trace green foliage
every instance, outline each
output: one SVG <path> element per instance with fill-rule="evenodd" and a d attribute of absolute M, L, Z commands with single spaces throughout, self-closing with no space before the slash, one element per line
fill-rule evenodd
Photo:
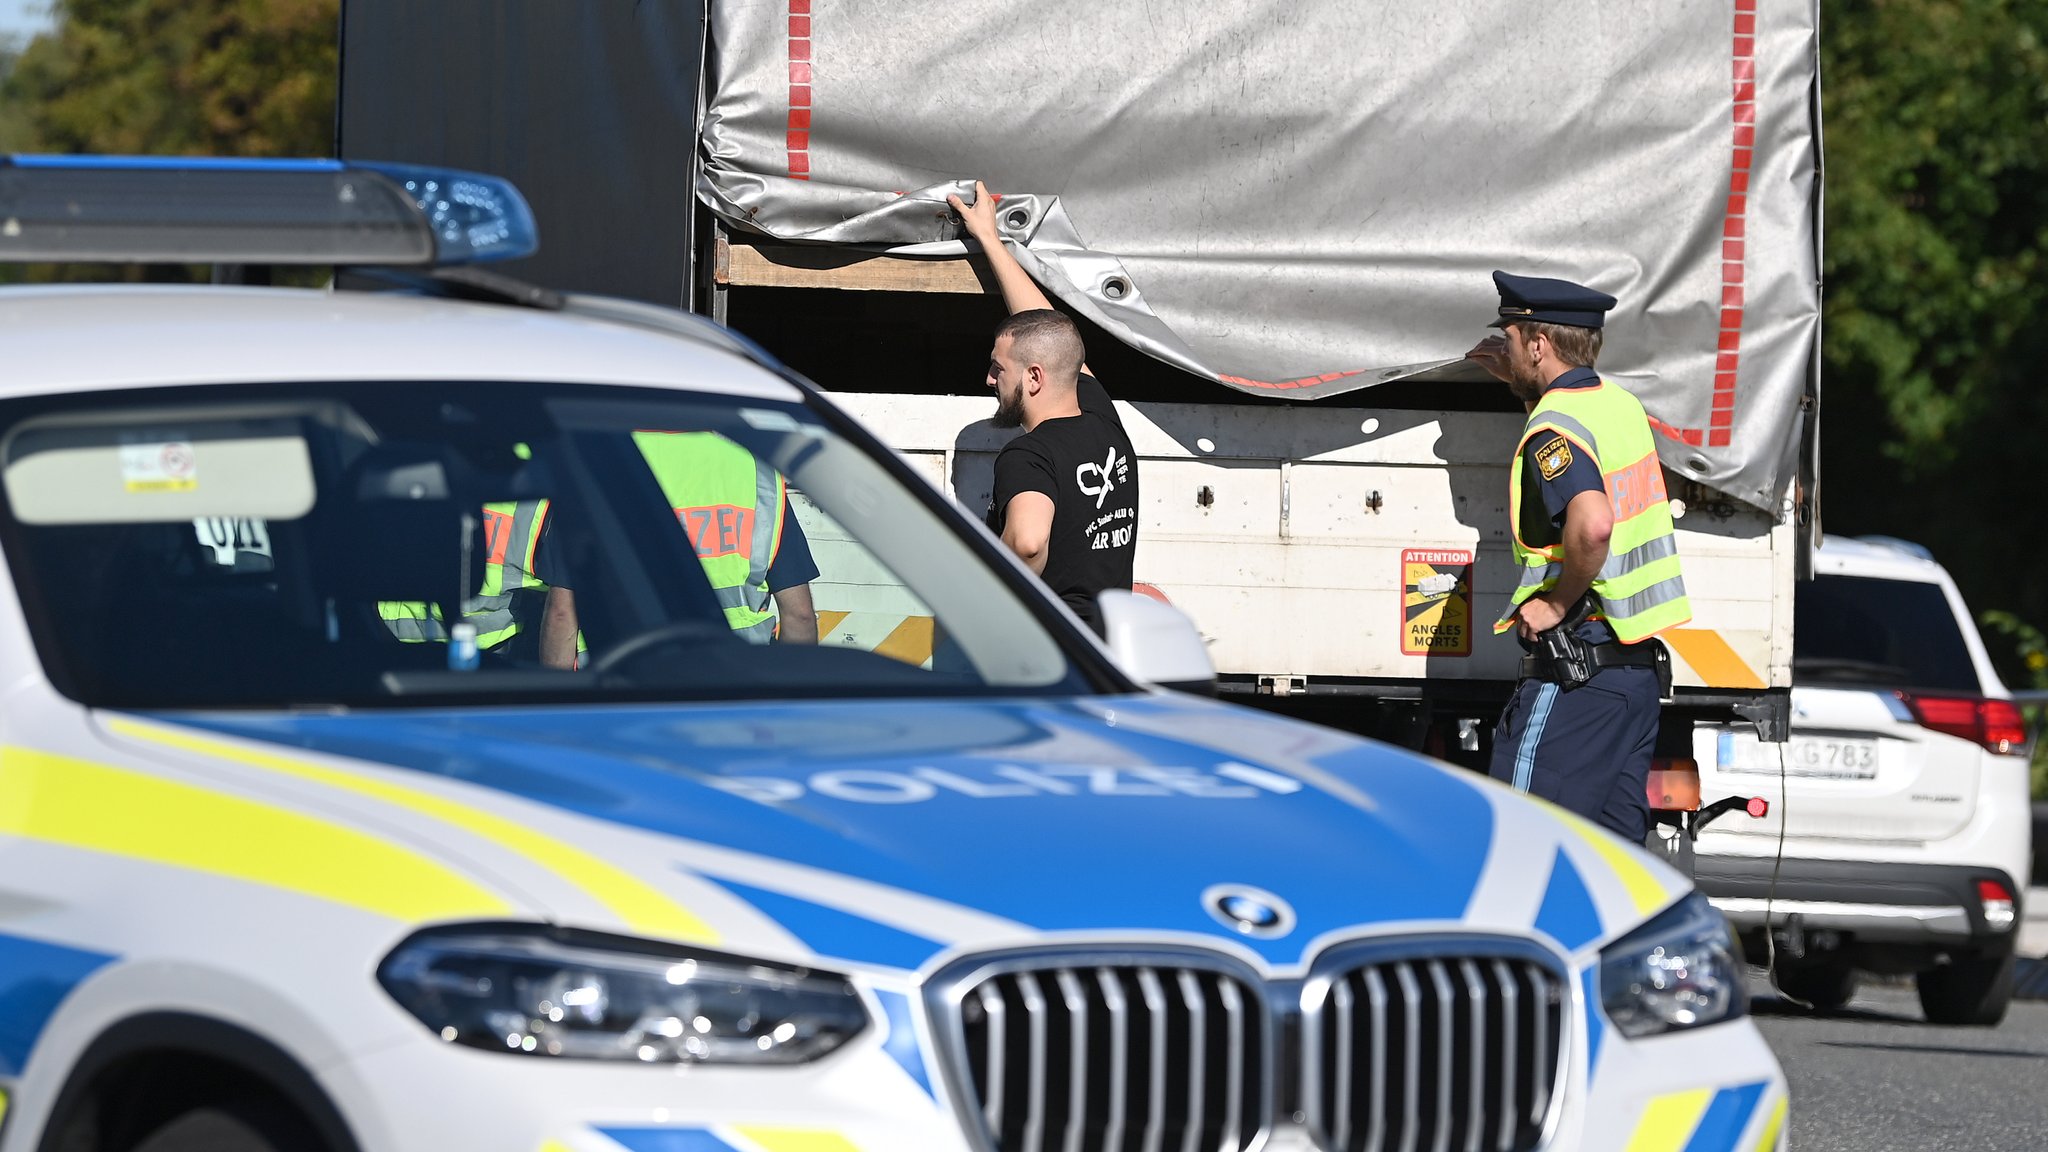
<path fill-rule="evenodd" d="M 1824 0 L 1820 25 L 1827 182 L 1822 434 L 1822 518 L 1831 532 L 1889 532 L 1925 543 L 1953 573 L 1970 601 L 2022 630 L 2048 621 L 2048 516 L 2039 505 L 2045 484 L 2039 460 L 2048 413 L 2040 366 L 2048 352 L 2048 173 L 2048 0 Z"/>
<path fill-rule="evenodd" d="M 323 156 L 332 154 L 337 79 L 339 0 L 53 0 L 53 28 L 0 61 L 0 151 L 238 156 Z M 124 269 L 10 266 L 0 269 L 0 280 L 182 280 L 205 276 L 207 269 L 163 266 Z M 315 273 L 293 272 L 285 278 L 310 282 Z"/>
<path fill-rule="evenodd" d="M 1982 614 L 1980 622 L 1987 641 L 2005 641 L 2016 656 L 2016 670 L 2007 676 L 2008 687 L 2048 693 L 2048 633 L 2027 623 L 2010 612 L 1989 611 Z M 2048 800 L 2048 701 L 2025 708 L 2035 740 L 2031 767 L 2033 792 L 2036 799 Z"/>
<path fill-rule="evenodd" d="M 29 138 L 0 140 L 9 150 L 251 156 L 328 155 L 332 150 L 337 59 L 338 0 L 54 0 L 54 30 L 31 41 L 0 89 L 0 101 L 25 111 Z"/>

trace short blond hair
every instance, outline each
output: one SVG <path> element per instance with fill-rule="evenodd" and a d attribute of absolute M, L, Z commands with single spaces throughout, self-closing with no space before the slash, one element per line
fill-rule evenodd
<path fill-rule="evenodd" d="M 1514 326 L 1520 330 L 1525 340 L 1534 335 L 1542 335 L 1555 350 L 1560 360 L 1573 367 L 1593 367 L 1603 346 L 1604 334 L 1602 329 L 1532 321 L 1518 321 Z"/>

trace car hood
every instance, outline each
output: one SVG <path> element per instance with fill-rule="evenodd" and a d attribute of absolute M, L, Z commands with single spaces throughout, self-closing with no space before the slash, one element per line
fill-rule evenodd
<path fill-rule="evenodd" d="M 109 738 L 260 774 L 300 799 L 377 819 L 517 896 L 537 915 L 582 926 L 701 940 L 756 954 L 916 970 L 960 950 L 1059 939 L 1219 942 L 1266 969 L 1294 968 L 1333 939 L 1381 932 L 1451 930 L 1539 935 L 1567 953 L 1599 945 L 1670 902 L 1684 886 L 1676 874 L 1587 825 L 1472 774 L 1376 743 L 1209 700 L 1159 694 L 1113 698 L 832 702 L 644 707 L 482 709 L 317 715 L 187 713 L 118 718 Z M 634 917 L 651 893 L 684 909 L 688 931 Z M 1219 914 L 1218 901 L 1229 893 L 1247 897 L 1260 927 Z"/>

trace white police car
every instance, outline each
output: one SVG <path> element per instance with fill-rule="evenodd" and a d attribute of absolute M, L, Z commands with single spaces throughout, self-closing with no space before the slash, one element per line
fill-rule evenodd
<path fill-rule="evenodd" d="M 1786 1082 L 1746 1013 L 1742 963 L 1721 916 L 1664 866 L 1581 822 L 1478 778 L 1377 744 L 1139 683 L 1207 674 L 1184 619 L 1137 598 L 1107 597 L 1101 646 L 979 528 L 806 386 L 707 323 L 651 307 L 530 292 L 446 265 L 525 251 L 533 229 L 515 191 L 483 177 L 332 165 L 18 160 L 0 165 L 4 258 L 414 266 L 422 291 L 398 294 L 235 287 L 21 287 L 0 291 L 7 368 L 0 399 L 0 1151 L 493 1150 L 688 1152 L 1774 1148 L 1786 1129 Z M 818 644 L 751 644 L 728 626 L 735 591 L 711 559 L 796 549 L 801 532 Z M 711 548 L 638 445 L 666 433 L 744 449 L 791 498 L 723 499 Z"/>

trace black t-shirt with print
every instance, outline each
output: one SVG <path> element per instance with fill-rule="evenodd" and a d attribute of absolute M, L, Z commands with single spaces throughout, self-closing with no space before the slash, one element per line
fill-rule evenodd
<path fill-rule="evenodd" d="M 986 524 L 1000 536 L 1004 528 L 1011 499 L 1024 492 L 1042 492 L 1054 502 L 1054 516 L 1042 580 L 1087 622 L 1096 623 L 1094 598 L 1102 589 L 1132 587 L 1138 516 L 1138 471 L 1131 444 L 1106 390 L 1090 375 L 1081 375 L 1078 390 L 1081 415 L 1047 420 L 1011 441 L 996 459 L 993 495 Z"/>

